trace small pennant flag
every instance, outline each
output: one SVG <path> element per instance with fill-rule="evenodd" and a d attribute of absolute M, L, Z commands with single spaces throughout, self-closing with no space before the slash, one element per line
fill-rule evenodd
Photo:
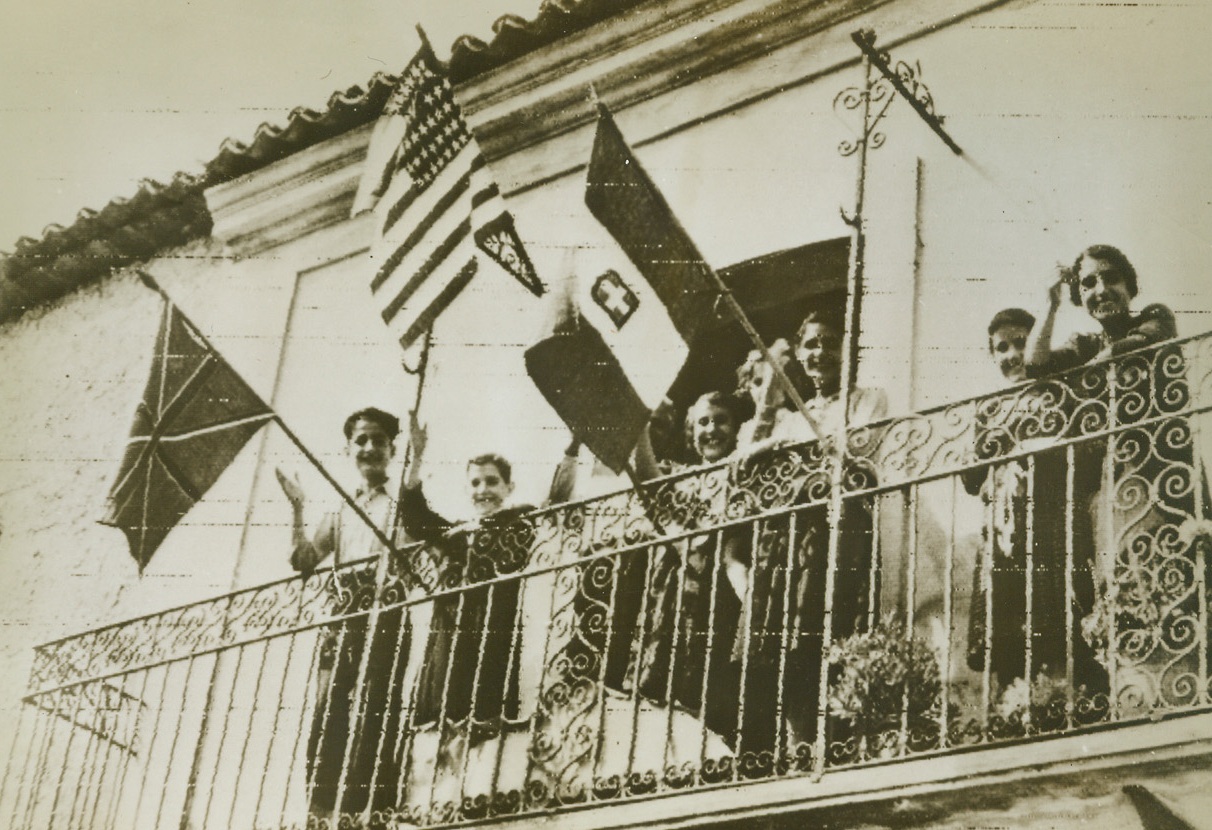
<path fill-rule="evenodd" d="M 576 252 L 575 281 L 557 297 L 548 333 L 526 353 L 526 369 L 545 398 L 570 429 L 608 468 L 622 472 L 651 414 L 665 396 L 685 361 L 700 325 L 710 318 L 718 291 L 709 269 L 663 198 L 635 158 L 607 110 L 601 109 L 587 177 L 586 204 L 607 234 L 587 232 L 587 243 Z"/>
<path fill-rule="evenodd" d="M 373 201 L 378 233 L 370 255 L 376 267 L 370 286 L 385 322 L 406 349 L 417 340 L 480 270 L 502 270 L 538 297 L 544 290 L 496 186 L 455 101 L 450 84 L 429 45 L 425 42 L 402 75 L 369 149 L 367 171 L 355 202 L 355 211 Z"/>
<path fill-rule="evenodd" d="M 107 513 L 101 522 L 121 529 L 128 538 L 131 553 L 141 573 L 166 536 L 209 489 L 255 432 L 275 414 L 209 346 L 174 304 L 166 300 L 149 377 L 142 401 L 137 407 L 124 458 L 108 498 Z"/>

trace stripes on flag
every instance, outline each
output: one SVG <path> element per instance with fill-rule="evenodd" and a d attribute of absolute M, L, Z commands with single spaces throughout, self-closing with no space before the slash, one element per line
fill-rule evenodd
<path fill-rule="evenodd" d="M 576 436 L 606 465 L 617 473 L 623 470 L 653 410 L 660 404 L 684 364 L 701 324 L 710 317 L 718 293 L 708 267 L 656 188 L 633 155 L 607 111 L 602 107 L 587 176 L 585 203 L 606 233 L 587 227 L 583 244 L 575 251 L 575 285 L 568 288 L 568 299 L 561 298 L 549 333 L 526 353 L 527 370 L 543 395 Z"/>
<path fill-rule="evenodd" d="M 461 114 L 443 69 L 426 43 L 406 68 L 384 115 L 392 125 L 376 131 L 368 157 L 382 157 L 381 143 L 389 140 L 396 144 L 384 171 L 370 163 L 358 199 L 370 180 L 379 196 L 375 208 L 378 230 L 370 258 L 377 264 L 370 288 L 389 328 L 406 348 L 417 339 L 484 266 L 502 268 L 538 297 L 544 290 L 515 230 L 514 223 Z"/>

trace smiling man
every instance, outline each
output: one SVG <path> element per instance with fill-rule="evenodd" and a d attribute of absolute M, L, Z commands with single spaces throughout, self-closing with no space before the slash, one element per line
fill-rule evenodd
<path fill-rule="evenodd" d="M 399 607 L 378 614 L 369 649 L 366 642 L 371 629 L 366 616 L 348 617 L 323 630 L 320 637 L 314 713 L 307 750 L 311 814 L 327 818 L 335 808 L 347 813 L 392 806 L 399 773 L 392 740 L 381 740 L 380 735 L 396 735 L 405 688 L 404 678 L 409 630 Z M 366 566 L 336 569 L 349 562 L 382 554 L 386 548 L 372 529 L 344 502 L 323 515 L 314 534 L 308 537 L 304 523 L 305 493 L 296 477 L 277 468 L 277 479 L 293 510 L 291 567 L 307 576 L 331 555 L 335 572 L 330 613 L 338 617 L 363 607 Z M 389 474 L 400 423 L 394 415 L 373 407 L 355 411 L 344 421 L 345 453 L 354 462 L 361 480 L 353 499 L 382 534 L 400 547 L 406 539 L 395 521 L 395 500 Z M 339 784 L 346 765 L 345 788 Z"/>
<path fill-rule="evenodd" d="M 325 513 L 312 537 L 307 536 L 304 520 L 305 494 L 296 477 L 288 476 L 280 467 L 276 472 L 279 483 L 292 506 L 292 543 L 291 566 L 298 571 L 309 574 L 328 556 L 333 555 L 337 563 L 380 553 L 384 547 L 375 534 L 348 506 Z M 361 479 L 354 500 L 385 534 L 389 530 L 394 502 L 388 483 L 388 468 L 395 454 L 395 439 L 399 432 L 399 420 L 391 414 L 372 407 L 355 412 L 346 419 L 343 429 L 346 440 L 345 452 L 355 463 Z"/>

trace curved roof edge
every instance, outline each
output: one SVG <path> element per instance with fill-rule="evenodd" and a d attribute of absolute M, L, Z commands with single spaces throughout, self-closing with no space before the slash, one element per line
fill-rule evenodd
<path fill-rule="evenodd" d="M 462 36 L 454 42 L 448 64 L 448 73 L 452 83 L 458 84 L 504 65 L 533 51 L 641 4 L 644 0 L 544 0 L 534 18 L 530 20 L 511 14 L 502 16 L 493 23 L 493 38 L 487 42 L 471 36 Z"/>
<path fill-rule="evenodd" d="M 0 254 L 0 324 L 21 316 L 29 308 L 52 301 L 123 266 L 151 258 L 158 252 L 209 234 L 213 225 L 202 194 L 208 188 L 252 172 L 299 151 L 375 120 L 381 113 L 397 80 L 396 76 L 376 72 L 367 85 L 333 93 L 322 112 L 300 107 L 290 113 L 284 126 L 262 123 L 249 143 L 226 139 L 200 174 L 178 173 L 169 184 L 144 179 L 134 196 L 112 200 L 100 210 L 82 209 L 71 226 L 49 225 L 40 238 L 20 237 L 11 253 Z M 641 4 L 644 0 L 544 0 L 533 20 L 507 14 L 494 21 L 492 39 L 487 42 L 471 36 L 460 37 L 454 43 L 446 68 L 453 84 L 466 81 Z"/>
<path fill-rule="evenodd" d="M 50 224 L 39 238 L 25 237 L 18 239 L 12 252 L 0 256 L 0 324 L 17 318 L 30 308 L 50 302 L 121 267 L 152 258 L 156 253 L 210 234 L 213 224 L 202 193 L 208 188 L 259 169 L 299 151 L 375 120 L 380 115 L 397 79 L 391 75 L 376 73 L 365 88 L 354 86 L 331 95 L 324 110 L 294 109 L 282 127 L 261 123 L 248 143 L 227 139 L 200 174 L 177 173 L 168 184 L 144 179 L 133 197 L 113 199 L 100 210 L 82 209 L 70 226 Z"/>

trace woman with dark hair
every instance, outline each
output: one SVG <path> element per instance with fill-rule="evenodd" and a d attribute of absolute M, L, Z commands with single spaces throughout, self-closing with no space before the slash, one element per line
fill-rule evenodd
<path fill-rule="evenodd" d="M 1035 378 L 1073 368 L 1096 359 L 1118 355 L 1176 337 L 1177 329 L 1173 312 L 1164 305 L 1152 303 L 1134 315 L 1130 309 L 1130 302 L 1138 294 L 1138 277 L 1134 268 L 1121 250 L 1109 245 L 1093 245 L 1080 252 L 1071 268 L 1066 269 L 1049 289 L 1047 311 L 1027 340 L 1027 376 Z M 1052 342 L 1056 315 L 1066 291 L 1072 304 L 1083 308 L 1101 326 L 1101 333 L 1075 335 L 1062 345 L 1054 346 Z"/>
<path fill-rule="evenodd" d="M 1108 245 L 1094 245 L 1081 252 L 1072 266 L 1048 291 L 1048 311 L 1028 342 L 1028 374 L 1032 377 L 1067 370 L 1092 361 L 1115 358 L 1114 362 L 1062 380 L 1099 435 L 1077 446 L 1086 450 L 1086 464 L 1103 473 L 1101 488 L 1092 500 L 1090 512 L 1096 541 L 1096 605 L 1082 623 L 1083 631 L 1110 675 L 1115 704 L 1122 711 L 1194 702 L 1206 693 L 1207 676 L 1200 673 L 1199 645 L 1208 609 L 1200 607 L 1200 585 L 1209 575 L 1197 573 L 1197 554 L 1179 529 L 1196 518 L 1197 504 L 1207 505 L 1206 485 L 1197 474 L 1191 429 L 1186 412 L 1190 399 L 1182 345 L 1163 343 L 1177 336 L 1174 315 L 1165 305 L 1153 304 L 1134 314 L 1129 305 L 1138 292 L 1138 273 L 1120 250 Z M 1053 323 L 1065 289 L 1073 303 L 1085 309 L 1102 331 L 1075 335 L 1063 345 L 1053 346 Z"/>

